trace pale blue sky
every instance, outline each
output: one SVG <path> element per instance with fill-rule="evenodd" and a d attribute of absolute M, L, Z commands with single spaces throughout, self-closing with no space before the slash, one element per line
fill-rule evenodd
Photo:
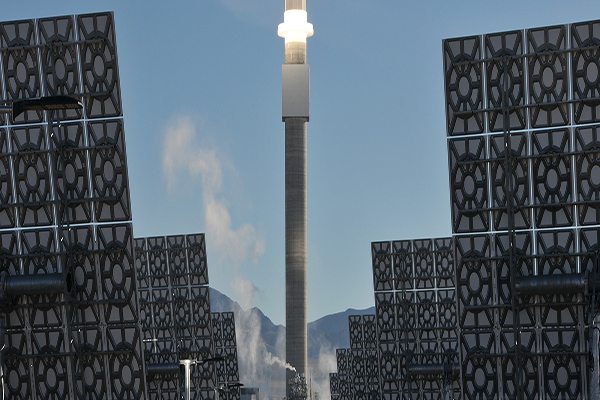
<path fill-rule="evenodd" d="M 206 231 L 211 285 L 243 303 L 257 305 L 278 324 L 284 322 L 284 140 L 280 101 L 280 78 L 283 44 L 275 32 L 283 16 L 283 0 L 117 0 L 107 1 L 54 0 L 3 1 L 1 19 L 6 20 L 110 10 L 115 13 L 135 235 L 142 236 Z M 311 118 L 309 132 L 309 320 L 349 308 L 365 308 L 373 305 L 370 244 L 371 240 L 406 239 L 450 235 L 450 228 L 441 44 L 443 38 L 595 19 L 600 19 L 599 0 L 456 1 L 344 0 L 308 0 L 309 20 L 315 25 L 315 36 L 309 40 L 309 62 L 311 66 Z M 165 146 L 166 136 L 179 139 L 176 145 Z"/>

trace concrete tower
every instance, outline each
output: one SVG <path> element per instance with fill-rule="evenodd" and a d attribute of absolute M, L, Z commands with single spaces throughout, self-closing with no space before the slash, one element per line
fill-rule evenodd
<path fill-rule="evenodd" d="M 313 26 L 307 21 L 306 0 L 285 0 L 284 22 L 278 26 L 278 36 L 285 38 L 285 62 L 282 68 L 282 118 L 285 125 L 285 201 L 286 263 L 286 360 L 301 374 L 305 374 L 307 367 L 307 183 L 307 126 L 309 118 L 309 67 L 306 62 L 306 47 L 307 38 L 313 35 Z M 286 389 L 290 399 L 290 371 L 288 371 Z"/>

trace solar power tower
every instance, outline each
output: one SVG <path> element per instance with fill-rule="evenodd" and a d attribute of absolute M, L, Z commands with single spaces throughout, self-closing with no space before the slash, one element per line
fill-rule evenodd
<path fill-rule="evenodd" d="M 149 399 L 165 399 L 180 400 L 184 394 L 184 374 L 180 373 L 180 360 L 199 361 L 191 367 L 191 390 L 190 394 L 192 399 L 213 399 L 217 380 L 213 362 L 202 362 L 213 357 L 214 341 L 209 298 L 208 275 L 204 234 L 192 234 L 162 237 L 135 238 L 135 262 L 138 275 L 142 332 L 148 384 L 147 388 Z"/>
<path fill-rule="evenodd" d="M 304 378 L 307 371 L 307 205 L 307 142 L 309 114 L 309 66 L 307 62 L 307 38 L 313 35 L 313 25 L 308 22 L 306 0 L 284 0 L 285 7 L 284 20 L 278 27 L 278 35 L 285 40 L 285 62 L 282 67 L 282 119 L 285 125 L 285 229 L 286 263 L 286 361 L 294 367 L 297 373 L 286 369 L 286 395 L 288 399 L 293 397 L 291 381 L 299 374 Z"/>
<path fill-rule="evenodd" d="M 216 362 L 216 371 L 217 387 L 220 389 L 219 400 L 240 400 L 239 375 L 234 312 L 224 312 L 220 313 L 212 313 L 212 326 L 214 345 L 214 356 L 224 358 Z"/>
<path fill-rule="evenodd" d="M 364 400 L 379 399 L 379 372 L 378 353 L 376 337 L 376 323 L 374 315 L 349 315 L 350 349 L 337 349 L 337 363 L 338 373 L 330 374 L 330 389 L 332 398 Z"/>
<path fill-rule="evenodd" d="M 112 12 L 5 22 L 0 23 L 0 98 L 5 101 L 56 95 L 70 95 L 83 99 L 83 110 L 47 112 L 29 111 L 17 117 L 0 118 L 0 333 L 4 397 L 11 399 L 142 399 L 146 395 L 137 300 L 130 204 L 114 22 Z"/>
<path fill-rule="evenodd" d="M 374 242 L 371 246 L 375 296 L 378 355 L 379 365 L 379 379 L 382 399 L 454 399 L 460 394 L 458 378 L 458 352 L 456 306 L 455 269 L 452 239 L 448 238 Z"/>
<path fill-rule="evenodd" d="M 460 332 L 460 371 L 464 399 L 579 399 L 596 398 L 594 391 L 588 391 L 591 377 L 597 380 L 598 370 L 590 364 L 590 346 L 594 345 L 592 325 L 597 312 L 596 286 L 600 232 L 600 21 L 586 22 L 449 39 L 443 42 L 452 221 L 457 273 L 457 298 Z"/>

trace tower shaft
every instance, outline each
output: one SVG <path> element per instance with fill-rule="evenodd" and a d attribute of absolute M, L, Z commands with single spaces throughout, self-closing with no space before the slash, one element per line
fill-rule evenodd
<path fill-rule="evenodd" d="M 307 120 L 300 118 L 290 118 L 285 120 L 285 205 L 286 259 L 286 360 L 301 374 L 306 373 L 307 359 L 307 289 L 306 285 L 307 271 Z"/>
<path fill-rule="evenodd" d="M 285 0 L 284 23 L 279 26 L 278 34 L 285 38 L 285 63 L 283 67 L 283 120 L 285 124 L 285 230 L 286 260 L 286 361 L 296 369 L 298 374 L 306 374 L 307 370 L 307 190 L 307 127 L 309 118 L 308 107 L 308 65 L 306 65 L 307 51 L 306 39 L 313 34 L 312 25 L 308 23 L 306 12 L 306 0 Z M 292 397 L 290 391 L 290 380 L 294 375 L 288 371 L 286 379 L 286 390 L 288 399 Z"/>

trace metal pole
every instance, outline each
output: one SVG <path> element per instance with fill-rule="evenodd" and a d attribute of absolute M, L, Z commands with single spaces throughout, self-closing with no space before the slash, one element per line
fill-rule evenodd
<path fill-rule="evenodd" d="M 180 360 L 180 365 L 184 365 L 184 400 L 191 400 L 191 366 L 194 362 L 195 361 L 188 359 L 184 359 L 186 360 Z"/>
<path fill-rule="evenodd" d="M 5 387 L 5 369 L 4 354 L 6 347 L 6 335 L 5 337 L 6 326 L 5 317 L 1 317 L 0 320 L 0 389 L 1 387 L 0 396 L 0 400 L 6 400 Z"/>
<path fill-rule="evenodd" d="M 503 131 L 505 151 L 505 176 L 504 185 L 506 200 L 506 207 L 508 223 L 508 236 L 509 240 L 508 257 L 511 288 L 511 294 L 513 318 L 513 333 L 515 341 L 514 344 L 513 358 L 515 373 L 515 392 L 517 400 L 522 400 L 523 396 L 521 378 L 521 365 L 520 348 L 521 344 L 520 337 L 520 304 L 516 289 L 516 277 L 517 279 L 515 260 L 515 229 L 513 200 L 514 196 L 513 167 L 510 127 L 510 119 L 508 107 L 508 94 L 509 86 L 508 77 L 510 65 L 508 57 L 504 57 L 502 61 L 503 69 L 502 96 Z"/>
<path fill-rule="evenodd" d="M 590 387 L 590 398 L 593 400 L 600 400 L 600 351 L 599 347 L 600 333 L 600 315 L 596 315 L 593 322 L 592 329 L 591 340 L 592 341 L 591 346 L 593 362 L 593 368 L 591 372 Z"/>

